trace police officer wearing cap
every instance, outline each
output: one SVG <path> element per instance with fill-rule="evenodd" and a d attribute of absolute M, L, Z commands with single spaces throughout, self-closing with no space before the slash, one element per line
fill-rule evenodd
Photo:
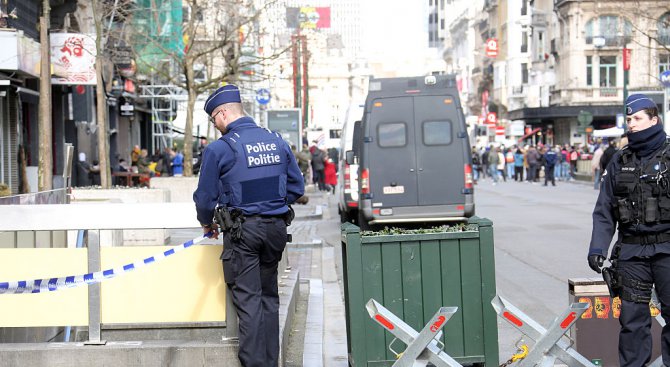
<path fill-rule="evenodd" d="M 228 231 L 223 232 L 224 249 L 221 256 L 226 284 L 231 290 L 239 319 L 239 359 L 244 367 L 277 366 L 279 351 L 279 324 L 278 317 L 279 303 L 277 278 L 278 264 L 287 242 L 287 217 L 289 206 L 305 193 L 302 175 L 289 146 L 278 134 L 258 126 L 252 118 L 245 116 L 242 106 L 238 86 L 228 84 L 218 89 L 207 99 L 204 108 L 213 124 L 224 135 L 204 149 L 198 186 L 193 196 L 197 212 L 197 218 L 202 225 L 205 233 L 214 232 L 214 237 L 218 239 L 217 226 L 213 219 L 218 207 L 240 215 L 236 218 L 241 227 L 237 236 Z"/>
<path fill-rule="evenodd" d="M 644 94 L 633 94 L 626 99 L 628 130 L 628 145 L 614 155 L 603 173 L 601 180 L 601 190 L 593 212 L 593 228 L 588 257 L 588 265 L 596 272 L 601 273 L 613 235 L 618 229 L 618 237 L 609 260 L 613 261 L 618 293 L 621 300 L 619 347 L 620 366 L 643 366 L 650 361 L 652 348 L 651 323 L 649 304 L 652 286 L 656 288 L 661 304 L 662 315 L 668 325 L 662 329 L 662 353 L 664 365 L 670 365 L 670 171 L 670 145 L 659 117 L 657 105 Z"/>

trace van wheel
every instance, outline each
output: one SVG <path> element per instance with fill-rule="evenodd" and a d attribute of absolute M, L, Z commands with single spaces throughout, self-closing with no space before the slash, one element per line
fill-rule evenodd
<path fill-rule="evenodd" d="M 345 211 L 340 210 L 339 212 L 340 216 L 341 223 L 351 222 L 351 218 L 347 212 Z"/>
<path fill-rule="evenodd" d="M 361 211 L 359 211 L 358 216 L 358 225 L 361 231 L 373 231 L 375 230 L 374 225 L 370 225 L 367 221 L 363 215 Z"/>

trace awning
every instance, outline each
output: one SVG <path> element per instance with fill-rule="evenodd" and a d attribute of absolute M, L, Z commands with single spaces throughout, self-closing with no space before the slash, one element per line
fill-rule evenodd
<path fill-rule="evenodd" d="M 594 130 L 592 134 L 593 137 L 619 137 L 623 135 L 624 134 L 624 130 L 625 129 L 616 127 L 606 129 Z"/>
<path fill-rule="evenodd" d="M 535 134 L 542 129 L 540 128 L 534 128 L 530 133 L 526 134 L 517 140 L 518 143 L 520 143 L 524 140 Z"/>

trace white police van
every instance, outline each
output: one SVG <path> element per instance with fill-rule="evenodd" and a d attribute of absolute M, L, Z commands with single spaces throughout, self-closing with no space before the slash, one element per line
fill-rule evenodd
<path fill-rule="evenodd" d="M 356 125 L 352 150 L 345 153 L 348 164 L 359 163 L 359 200 L 358 225 L 363 228 L 388 224 L 463 221 L 475 213 L 471 158 L 467 130 L 459 99 L 455 77 L 440 75 L 415 77 L 371 79 L 362 122 Z"/>
<path fill-rule="evenodd" d="M 356 122 L 360 122 L 363 116 L 365 106 L 361 100 L 361 103 L 352 103 L 347 110 L 346 118 L 343 127 L 341 135 L 340 144 L 337 193 L 338 197 L 338 211 L 340 215 L 341 222 L 356 222 L 358 218 L 358 165 L 354 163 L 350 164 L 346 162 L 345 152 L 352 150 L 352 146 L 354 138 L 354 127 Z"/>

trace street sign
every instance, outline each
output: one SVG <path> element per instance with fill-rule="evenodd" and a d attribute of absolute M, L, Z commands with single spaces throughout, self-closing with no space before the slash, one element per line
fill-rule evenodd
<path fill-rule="evenodd" d="M 271 98 L 270 92 L 267 88 L 262 88 L 257 90 L 256 99 L 257 102 L 262 105 L 265 105 L 269 103 Z"/>
<path fill-rule="evenodd" d="M 498 53 L 498 42 L 496 38 L 489 38 L 486 42 L 486 55 L 493 58 L 497 57 Z"/>
<path fill-rule="evenodd" d="M 581 126 L 582 125 L 586 125 L 590 124 L 593 120 L 593 116 L 591 112 L 581 110 L 578 116 L 578 120 Z"/>
<path fill-rule="evenodd" d="M 278 133 L 287 141 L 292 145 L 299 149 L 302 147 L 302 132 L 301 115 L 299 109 L 271 109 L 266 111 L 265 121 L 267 122 L 267 128 Z"/>
<path fill-rule="evenodd" d="M 496 112 L 489 112 L 486 117 L 486 123 L 495 125 L 497 122 L 497 116 Z"/>
<path fill-rule="evenodd" d="M 631 49 L 625 48 L 623 50 L 623 66 L 625 71 L 626 71 L 630 70 L 631 64 Z"/>
<path fill-rule="evenodd" d="M 625 121 L 625 118 L 623 114 L 621 113 L 617 113 L 616 116 L 616 127 L 620 128 L 624 128 L 623 127 Z"/>
<path fill-rule="evenodd" d="M 660 79 L 663 86 L 667 88 L 670 88 L 670 70 L 667 70 L 660 74 Z"/>

